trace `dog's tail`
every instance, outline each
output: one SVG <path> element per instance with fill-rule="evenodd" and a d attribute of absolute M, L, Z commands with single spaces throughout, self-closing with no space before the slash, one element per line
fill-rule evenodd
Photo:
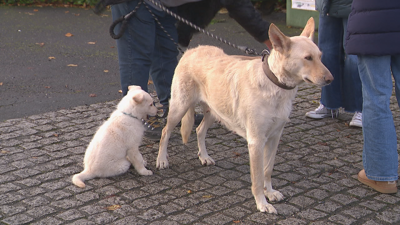
<path fill-rule="evenodd" d="M 181 122 L 181 132 L 182 140 L 184 144 L 187 144 L 193 127 L 195 119 L 195 112 L 194 107 L 189 107 L 188 111 L 186 113 L 182 119 Z"/>
<path fill-rule="evenodd" d="M 85 170 L 78 174 L 75 174 L 72 178 L 72 183 L 81 188 L 85 188 L 85 184 L 84 181 L 95 177 L 94 176 L 93 174 L 90 174 Z"/>

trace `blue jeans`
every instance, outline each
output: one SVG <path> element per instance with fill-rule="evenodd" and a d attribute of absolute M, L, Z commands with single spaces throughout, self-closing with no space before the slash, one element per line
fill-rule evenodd
<path fill-rule="evenodd" d="M 128 90 L 128 85 L 139 85 L 143 90 L 148 91 L 148 86 L 149 75 L 151 76 L 159 99 L 162 105 L 167 106 L 170 96 L 172 79 L 178 60 L 177 61 L 178 52 L 177 47 L 174 43 L 160 27 L 143 3 L 132 17 L 128 20 L 128 27 L 123 35 L 117 42 L 120 76 L 123 95 L 125 96 Z M 177 43 L 178 36 L 175 24 L 176 20 L 162 11 L 158 11 L 150 6 L 148 6 L 152 11 L 165 29 Z M 131 12 L 140 0 L 134 0 L 111 6 L 113 21 Z M 119 24 L 115 29 L 115 33 L 119 33 L 120 27 Z M 175 11 L 175 8 L 170 8 L 171 11 Z"/>
<path fill-rule="evenodd" d="M 327 109 L 336 109 L 343 107 L 345 111 L 352 112 L 362 112 L 362 90 L 357 65 L 357 56 L 353 55 L 346 55 L 344 51 L 345 38 L 345 34 L 347 26 L 347 17 L 346 19 L 320 15 L 319 20 L 318 45 L 322 53 L 322 62 L 332 74 L 335 80 L 330 85 L 322 87 L 321 92 L 321 102 Z"/>
<path fill-rule="evenodd" d="M 393 87 L 392 78 L 392 72 L 395 80 L 395 87 L 397 102 L 400 107 L 400 55 L 394 56 L 364 56 L 358 55 L 358 64 L 362 86 L 362 91 L 364 100 L 363 107 L 363 128 L 364 143 L 363 152 L 363 164 L 367 177 L 372 180 L 381 181 L 394 181 L 398 179 L 398 162 L 397 137 L 394 123 L 392 113 L 390 109 L 390 98 L 392 94 Z"/>

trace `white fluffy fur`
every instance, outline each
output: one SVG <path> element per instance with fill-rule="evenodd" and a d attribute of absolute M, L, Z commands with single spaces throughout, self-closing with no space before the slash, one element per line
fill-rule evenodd
<path fill-rule="evenodd" d="M 116 110 L 112 113 L 109 119 L 102 124 L 95 134 L 92 140 L 86 150 L 84 160 L 84 170 L 80 173 L 73 176 L 72 182 L 79 187 L 84 188 L 85 184 L 83 181 L 97 177 L 108 177 L 118 175 L 126 172 L 132 164 L 136 170 L 141 175 L 152 175 L 153 173 L 145 168 L 146 163 L 139 151 L 139 146 L 142 140 L 144 129 L 141 119 L 146 119 L 147 115 L 155 116 L 157 112 L 157 108 L 153 105 L 153 101 L 152 97 L 138 86 L 130 86 L 127 94 L 119 103 Z M 123 113 L 129 114 L 138 118 L 134 118 Z"/>
<path fill-rule="evenodd" d="M 168 167 L 167 151 L 168 141 L 174 127 L 182 119 L 181 131 L 183 142 L 187 143 L 194 121 L 194 105 L 199 103 L 203 106 L 204 119 L 197 129 L 197 135 L 199 151 L 198 155 L 203 165 L 211 165 L 215 164 L 214 160 L 208 155 L 205 144 L 205 138 L 207 130 L 215 120 L 219 120 L 228 128 L 248 140 L 252 186 L 252 192 L 255 198 L 258 209 L 263 212 L 277 213 L 274 207 L 266 201 L 265 195 L 272 201 L 282 200 L 284 195 L 272 188 L 271 176 L 278 144 L 285 124 L 289 119 L 293 101 L 297 91 L 297 87 L 291 90 L 284 90 L 272 83 L 264 74 L 260 58 L 226 55 L 220 48 L 209 46 L 201 46 L 194 49 L 188 50 L 181 59 L 176 69 L 172 85 L 170 108 L 166 126 L 163 130 L 156 165 L 160 170 Z M 274 24 L 270 25 L 269 36 L 274 48 L 268 59 L 271 71 L 275 73 L 279 80 L 289 86 L 296 86 L 304 81 L 321 86 L 330 83 L 334 78 L 320 60 L 321 53 L 316 45 L 312 41 L 314 30 L 314 20 L 310 18 L 301 36 L 288 38 Z"/>

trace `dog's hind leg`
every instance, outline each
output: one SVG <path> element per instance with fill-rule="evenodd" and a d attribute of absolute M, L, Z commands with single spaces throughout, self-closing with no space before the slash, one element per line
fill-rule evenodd
<path fill-rule="evenodd" d="M 211 126 L 215 120 L 215 119 L 212 115 L 207 104 L 203 103 L 201 103 L 203 110 L 204 116 L 203 120 L 196 130 L 197 135 L 199 152 L 198 151 L 198 156 L 200 160 L 202 165 L 215 165 L 215 161 L 208 155 L 205 144 L 205 139 L 207 131 Z"/>
<path fill-rule="evenodd" d="M 284 196 L 278 191 L 273 189 L 272 186 L 271 177 L 274 165 L 274 162 L 279 142 L 283 130 L 283 126 L 279 132 L 279 133 L 274 134 L 274 136 L 269 137 L 265 146 L 264 153 L 264 186 L 265 188 L 264 193 L 267 198 L 271 201 L 280 201 L 284 199 Z"/>
<path fill-rule="evenodd" d="M 180 128 L 182 139 L 183 144 L 187 144 L 189 140 L 190 135 L 194 124 L 194 119 L 195 113 L 194 106 L 190 106 L 188 110 L 184 116 L 181 121 L 181 128 Z"/>

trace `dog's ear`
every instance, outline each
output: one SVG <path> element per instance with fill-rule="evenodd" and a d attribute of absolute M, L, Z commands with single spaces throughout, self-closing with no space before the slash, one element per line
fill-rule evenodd
<path fill-rule="evenodd" d="M 272 23 L 271 24 L 269 28 L 269 37 L 271 41 L 274 50 L 275 50 L 283 54 L 283 53 L 287 52 L 290 48 L 291 43 L 290 38 L 289 38 L 282 33 L 277 26 Z"/>
<path fill-rule="evenodd" d="M 128 85 L 128 90 L 135 90 L 133 89 L 141 90 L 141 87 L 136 85 L 130 85 L 129 87 Z"/>
<path fill-rule="evenodd" d="M 304 36 L 309 38 L 313 41 L 314 40 L 315 24 L 314 19 L 315 18 L 311 17 L 310 18 L 307 22 L 307 23 L 300 36 Z"/>
<path fill-rule="evenodd" d="M 138 104 L 142 103 L 144 99 L 144 94 L 142 93 L 138 93 L 133 96 L 133 101 L 137 103 Z"/>

